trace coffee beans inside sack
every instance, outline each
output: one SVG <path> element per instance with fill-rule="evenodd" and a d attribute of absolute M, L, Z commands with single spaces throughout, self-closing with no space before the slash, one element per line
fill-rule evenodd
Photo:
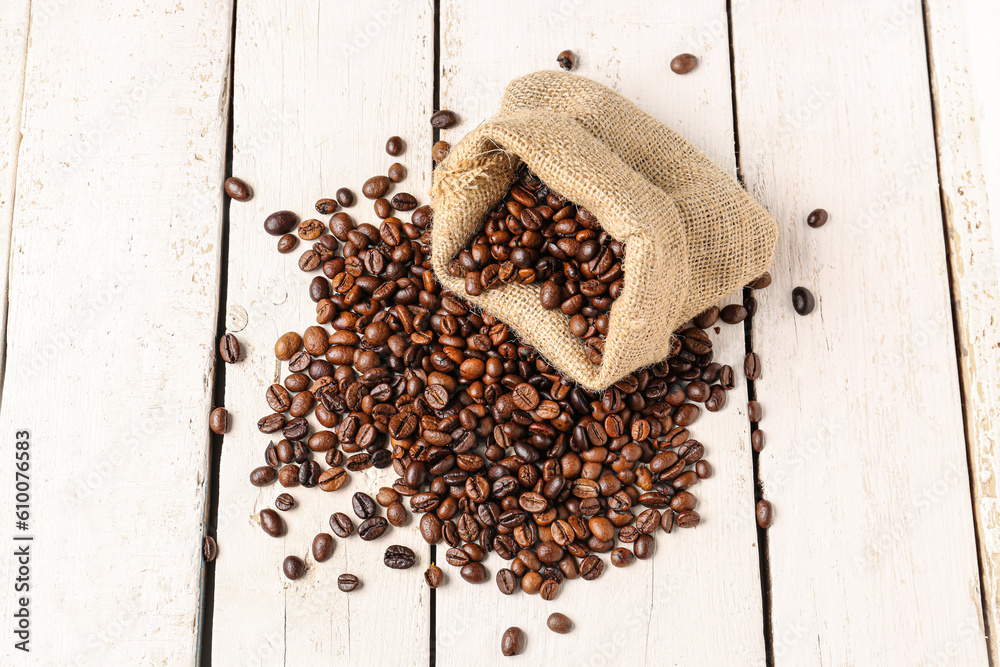
<path fill-rule="evenodd" d="M 772 217 L 726 173 L 675 132 L 608 88 L 568 72 L 548 71 L 517 78 L 507 87 L 499 112 L 464 138 L 434 172 L 432 256 L 434 275 L 448 288 L 513 328 L 517 336 L 568 377 L 591 390 L 604 389 L 634 371 L 667 357 L 675 331 L 709 306 L 763 274 L 769 268 L 778 229 Z M 539 216 L 538 201 L 513 213 L 505 200 L 514 200 L 512 186 L 524 185 L 527 181 L 568 202 L 593 222 L 594 241 L 611 251 L 611 264 L 620 263 L 621 276 L 588 287 L 594 296 L 583 294 L 583 283 L 606 274 L 559 285 L 559 307 L 545 307 L 557 298 L 547 280 L 538 280 L 537 265 L 552 238 L 558 249 L 557 221 Z M 512 215 L 527 231 L 538 232 L 544 240 L 526 267 L 537 272 L 533 279 L 514 279 L 491 288 L 467 290 L 467 273 L 493 266 L 492 262 L 455 269 L 463 249 L 472 252 L 502 204 L 508 209 L 502 223 L 512 238 L 492 245 L 508 245 L 511 256 L 498 263 L 503 270 L 523 237 L 507 225 Z M 598 268 L 591 258 L 581 262 L 574 252 L 575 270 Z M 563 308 L 563 302 L 579 295 L 588 303 Z"/>

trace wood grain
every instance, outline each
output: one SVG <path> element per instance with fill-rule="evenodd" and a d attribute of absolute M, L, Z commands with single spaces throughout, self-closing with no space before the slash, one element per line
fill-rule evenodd
<path fill-rule="evenodd" d="M 693 436 L 703 442 L 716 474 L 696 488 L 703 522 L 698 528 L 658 534 L 656 557 L 649 561 L 637 561 L 624 572 L 610 566 L 599 580 L 565 582 L 558 597 L 550 602 L 521 592 L 509 597 L 501 594 L 492 580 L 478 587 L 462 582 L 455 568 L 442 564 L 453 583 L 437 591 L 437 664 L 509 664 L 499 651 L 500 636 L 506 627 L 516 624 L 528 634 L 527 649 L 513 661 L 522 664 L 651 664 L 666 659 L 671 665 L 764 664 L 763 622 L 755 523 L 753 517 L 753 477 L 744 400 L 734 399 L 722 413 L 704 415 L 692 428 Z M 735 173 L 729 58 L 725 2 L 619 2 L 611 13 L 604 2 L 533 3 L 523 0 L 505 5 L 505 15 L 534 19 L 503 21 L 472 0 L 444 0 L 441 11 L 441 104 L 462 116 L 462 125 L 444 134 L 452 142 L 493 113 L 510 78 L 556 66 L 555 56 L 566 48 L 577 52 L 579 73 L 614 88 L 660 120 L 669 123 L 731 173 Z M 715 359 L 740 367 L 745 353 L 742 327 L 725 327 L 715 338 Z M 702 62 L 694 73 L 681 77 L 669 72 L 669 60 L 682 51 L 696 53 Z M 575 621 L 575 633 L 564 637 L 546 630 L 545 618 L 558 610 Z M 689 628 L 711 629 L 712 642 L 699 632 L 677 632 L 678 614 Z M 487 563 L 492 576 L 505 562 L 494 554 Z M 743 380 L 730 396 L 746 395 Z"/>
<path fill-rule="evenodd" d="M 0 7 L 0 70 L 8 74 L 0 79 L 0 369 L 4 361 L 7 307 L 7 292 L 9 249 L 13 216 L 18 151 L 21 137 L 21 114 L 30 7 L 30 0 L 17 0 L 3 3 Z M 2 376 L 0 376 L 0 389 L 2 389 Z"/>
<path fill-rule="evenodd" d="M 218 293 L 231 9 L 230 2 L 193 0 L 182 7 L 146 7 L 142 12 L 122 11 L 116 3 L 35 3 L 32 9 L 11 246 L 8 349 L 0 428 L 7 453 L 12 453 L 17 431 L 30 432 L 31 517 L 28 530 L 16 534 L 32 536 L 30 603 L 33 622 L 30 655 L 15 650 L 9 637 L 0 650 L 0 664 L 194 665 L 198 662 L 202 569 L 201 553 L 208 467 L 210 406 Z M 5 500 L 14 498 L 13 454 L 0 461 L 0 492 Z M 11 582 L 0 595 L 2 608 L 12 611 L 16 594 Z M 12 545 L 13 516 L 0 531 L 4 544 Z"/>
<path fill-rule="evenodd" d="M 944 664 L 983 665 L 987 663 L 943 235 L 922 19 L 918 3 L 788 3 L 739 1 L 733 3 L 733 41 L 741 165 L 748 189 L 777 217 L 781 228 L 771 287 L 763 292 L 753 327 L 754 345 L 768 371 L 756 385 L 768 444 L 759 458 L 764 494 L 776 507 L 774 526 L 768 531 L 775 664 Z M 803 318 L 791 309 L 790 292 L 800 284 L 816 294 L 816 310 Z M 829 223 L 818 230 L 805 225 L 807 213 L 818 206 L 830 211 Z"/>
<path fill-rule="evenodd" d="M 952 278 L 952 295 L 957 323 L 959 362 L 965 400 L 965 414 L 988 638 L 994 666 L 1000 658 L 997 632 L 1000 627 L 1000 505 L 997 494 L 997 478 L 1000 471 L 1000 420 L 996 414 L 1000 399 L 1000 330 L 997 326 L 997 313 L 1000 308 L 1000 288 L 998 243 L 989 201 L 1000 202 L 1000 91 L 995 84 L 995 74 L 1000 68 L 1000 55 L 994 47 L 992 34 L 1000 23 L 1000 7 L 994 3 L 962 3 L 934 0 L 926 3 L 927 34 L 934 96 L 939 169 Z"/>
<path fill-rule="evenodd" d="M 315 322 L 315 306 L 306 292 L 312 276 L 298 270 L 297 259 L 311 244 L 302 243 L 292 255 L 278 255 L 275 238 L 264 233 L 262 220 L 274 210 L 291 209 L 304 218 L 317 217 L 313 203 L 345 186 L 353 190 L 358 201 L 348 212 L 359 222 L 377 222 L 370 202 L 361 195 L 361 186 L 368 177 L 383 173 L 397 159 L 410 171 L 403 188 L 424 203 L 429 185 L 433 80 L 433 7 L 425 2 L 326 3 L 316 0 L 289 4 L 240 4 L 237 11 L 233 172 L 251 183 L 256 195 L 249 203 L 232 202 L 227 327 L 241 339 L 247 359 L 227 369 L 226 400 L 234 421 L 224 440 L 221 470 L 213 648 L 215 665 L 306 665 L 332 663 L 358 665 L 427 665 L 430 640 L 430 595 L 421 574 L 429 564 L 429 548 L 420 539 L 414 521 L 405 529 L 395 528 L 376 542 L 338 539 L 332 560 L 316 564 L 309 553 L 314 535 L 330 531 L 328 517 L 337 510 L 350 514 L 352 492 L 362 490 L 372 493 L 393 479 L 392 471 L 353 473 L 349 485 L 334 493 L 298 487 L 288 490 L 301 504 L 283 515 L 289 531 L 281 540 L 267 537 L 258 526 L 257 514 L 285 489 L 278 485 L 257 489 L 247 481 L 251 469 L 264 464 L 263 452 L 270 439 L 257 430 L 255 421 L 269 412 L 263 392 L 280 375 L 273 352 L 274 341 L 285 331 L 301 331 Z M 417 566 L 407 571 L 391 571 L 382 564 L 383 551 L 391 544 L 408 544 L 419 553 Z M 289 554 L 301 555 L 310 567 L 303 578 L 292 583 L 282 576 L 281 562 Z M 349 595 L 336 589 L 338 575 L 349 572 L 361 577 L 364 586 Z M 403 137 L 408 147 L 399 159 L 385 154 L 385 142 L 392 134 Z"/>

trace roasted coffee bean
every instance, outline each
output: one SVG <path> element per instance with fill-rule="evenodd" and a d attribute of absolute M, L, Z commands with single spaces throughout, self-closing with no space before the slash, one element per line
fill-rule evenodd
<path fill-rule="evenodd" d="M 348 476 L 346 471 L 340 467 L 330 467 L 322 472 L 319 476 L 318 481 L 318 486 L 324 491 L 330 492 L 335 491 L 343 487 L 347 480 Z"/>
<path fill-rule="evenodd" d="M 819 228 L 826 224 L 828 217 L 827 211 L 821 208 L 818 208 L 809 213 L 807 217 L 807 224 L 813 228 Z"/>
<path fill-rule="evenodd" d="M 329 533 L 319 533 L 314 538 L 312 544 L 312 554 L 315 561 L 319 562 L 323 562 L 329 559 L 332 555 L 334 548 L 334 539 Z"/>
<path fill-rule="evenodd" d="M 733 389 L 735 385 L 735 375 L 732 368 L 726 364 L 720 369 L 719 376 L 719 382 L 721 387 L 726 391 Z"/>
<path fill-rule="evenodd" d="M 300 557 L 289 555 L 284 559 L 282 568 L 285 577 L 291 580 L 296 580 L 302 577 L 305 572 L 305 564 Z"/>
<path fill-rule="evenodd" d="M 764 447 L 765 442 L 765 438 L 764 433 L 759 429 L 757 429 L 752 432 L 751 437 L 751 441 L 752 449 L 756 452 L 760 452 Z"/>
<path fill-rule="evenodd" d="M 498 571 L 496 577 L 497 585 L 502 594 L 511 595 L 517 590 L 519 583 L 516 576 L 513 571 L 507 568 L 503 568 Z"/>
<path fill-rule="evenodd" d="M 743 321 L 747 316 L 747 310 L 741 304 L 731 304 L 722 308 L 720 312 L 720 319 L 728 324 L 737 324 Z"/>
<path fill-rule="evenodd" d="M 759 422 L 762 417 L 762 409 L 758 401 L 752 400 L 748 402 L 748 417 L 750 421 L 754 423 Z"/>
<path fill-rule="evenodd" d="M 282 433 L 285 438 L 293 441 L 300 440 L 308 434 L 309 425 L 306 419 L 301 417 L 296 417 L 286 423 L 282 429 Z"/>
<path fill-rule="evenodd" d="M 321 472 L 319 464 L 310 460 L 302 463 L 299 468 L 299 484 L 306 488 L 312 488 L 318 485 L 319 479 Z"/>
<path fill-rule="evenodd" d="M 386 519 L 378 516 L 374 516 L 362 522 L 358 528 L 358 533 L 362 540 L 369 541 L 374 540 L 382 536 L 388 528 L 388 523 Z"/>
<path fill-rule="evenodd" d="M 440 520 L 435 514 L 424 514 L 419 523 L 420 532 L 425 541 L 431 544 L 438 544 L 442 538 L 442 525 Z"/>
<path fill-rule="evenodd" d="M 216 407 L 210 414 L 209 424 L 211 431 L 219 435 L 225 434 L 228 429 L 228 411 L 223 407 Z"/>
<path fill-rule="evenodd" d="M 715 324 L 719 318 L 720 310 L 718 306 L 711 306 L 693 319 L 693 323 L 698 327 L 702 329 L 707 329 Z"/>
<path fill-rule="evenodd" d="M 387 548 L 384 555 L 384 564 L 388 567 L 394 569 L 407 569 L 413 566 L 416 561 L 415 553 L 409 547 L 398 545 L 392 545 Z"/>
<path fill-rule="evenodd" d="M 443 140 L 435 143 L 432 147 L 432 159 L 436 162 L 440 163 L 447 157 L 450 152 L 451 147 L 449 143 Z"/>
<path fill-rule="evenodd" d="M 588 580 L 593 580 L 599 577 L 603 573 L 604 563 L 598 556 L 592 554 L 583 559 L 579 569 L 581 578 Z"/>
<path fill-rule="evenodd" d="M 285 511 L 292 509 L 295 505 L 295 500 L 289 493 L 280 493 L 275 500 L 275 506 L 278 510 Z"/>
<path fill-rule="evenodd" d="M 356 492 L 352 498 L 352 506 L 353 510 L 358 517 L 364 521 L 376 515 L 377 510 L 377 505 L 373 499 L 367 494 L 363 492 Z"/>
<path fill-rule="evenodd" d="M 354 531 L 354 526 L 350 517 L 344 513 L 338 512 L 330 516 L 329 522 L 333 533 L 342 538 L 349 537 Z"/>
<path fill-rule="evenodd" d="M 697 67 L 698 63 L 698 58 L 690 53 L 684 53 L 674 57 L 670 63 L 670 69 L 675 73 L 681 75 L 689 73 Z"/>
<path fill-rule="evenodd" d="M 746 355 L 744 363 L 744 372 L 748 380 L 756 380 L 760 378 L 761 372 L 760 357 L 755 353 L 751 352 Z"/>
<path fill-rule="evenodd" d="M 404 141 L 398 136 L 392 136 L 387 141 L 385 149 L 390 156 L 398 156 L 402 154 L 404 150 Z"/>
<path fill-rule="evenodd" d="M 236 336 L 230 333 L 226 333 L 220 340 L 219 345 L 219 352 L 222 359 L 225 363 L 233 364 L 237 362 L 241 359 L 241 346 Z"/>
<path fill-rule="evenodd" d="M 635 557 L 643 560 L 651 558 L 653 556 L 655 549 L 655 540 L 650 534 L 642 534 L 637 539 L 633 545 L 633 550 Z"/>
<path fill-rule="evenodd" d="M 224 191 L 233 199 L 237 201 L 244 202 L 252 199 L 253 193 L 252 189 L 248 184 L 238 177 L 228 177 L 224 183 Z"/>
<path fill-rule="evenodd" d="M 482 564 L 478 562 L 470 562 L 461 567 L 460 573 L 463 579 L 470 583 L 477 584 L 485 582 L 488 578 L 488 572 Z"/>
<path fill-rule="evenodd" d="M 622 547 L 617 547 L 611 551 L 611 563 L 616 567 L 625 567 L 631 564 L 634 560 L 634 554 L 626 548 Z"/>
<path fill-rule="evenodd" d="M 279 537 L 284 535 L 286 531 L 285 525 L 278 513 L 271 509 L 267 508 L 260 511 L 259 518 L 261 528 L 271 537 Z"/>
<path fill-rule="evenodd" d="M 339 204 L 345 208 L 353 206 L 355 200 L 353 192 L 347 188 L 339 188 L 336 193 L 336 199 Z"/>
<path fill-rule="evenodd" d="M 524 633 L 519 627 L 510 627 L 504 631 L 501 640 L 501 651 L 504 656 L 513 656 L 521 654 L 524 650 L 526 642 Z"/>
<path fill-rule="evenodd" d="M 272 236 L 280 236 L 290 232 L 295 228 L 298 223 L 298 217 L 294 212 L 283 210 L 271 214 L 265 219 L 264 224 L 265 231 Z"/>
<path fill-rule="evenodd" d="M 773 508 L 771 502 L 761 499 L 756 506 L 756 520 L 759 527 L 766 530 L 773 524 Z"/>
<path fill-rule="evenodd" d="M 299 485 L 299 465 L 291 464 L 281 468 L 278 473 L 278 480 L 281 485 L 287 488 L 294 487 Z"/>
<path fill-rule="evenodd" d="M 458 118 L 456 114 L 449 110 L 439 110 L 432 115 L 430 121 L 431 125 L 436 129 L 448 129 L 455 126 L 458 122 Z"/>
<path fill-rule="evenodd" d="M 416 208 L 418 203 L 416 199 L 412 194 L 401 192 L 393 196 L 391 203 L 393 208 L 399 211 L 406 212 L 411 211 Z"/>
<path fill-rule="evenodd" d="M 280 337 L 275 344 L 275 355 L 279 360 L 286 361 L 290 360 L 295 353 L 299 351 L 302 345 L 302 338 L 298 333 L 292 332 L 288 332 Z"/>
<path fill-rule="evenodd" d="M 751 289 L 763 289 L 767 287 L 771 284 L 771 276 L 769 272 L 765 272 L 765 273 L 755 280 L 748 285 Z"/>
<path fill-rule="evenodd" d="M 214 539 L 210 536 L 206 535 L 203 540 L 203 547 L 202 551 L 204 562 L 213 562 L 217 556 L 218 552 L 217 544 Z"/>
<path fill-rule="evenodd" d="M 391 503 L 386 509 L 386 516 L 390 524 L 397 527 L 401 527 L 406 525 L 408 521 L 408 514 L 402 503 L 397 501 L 398 502 Z"/>
<path fill-rule="evenodd" d="M 678 527 L 685 528 L 689 528 L 697 526 L 700 522 L 700 516 L 697 511 L 691 510 L 677 514 L 676 518 L 674 522 Z"/>
<path fill-rule="evenodd" d="M 815 306 L 815 300 L 813 294 L 806 288 L 802 286 L 793 288 L 792 295 L 792 302 L 794 310 L 800 315 L 807 315 L 811 313 Z"/>
<path fill-rule="evenodd" d="M 402 182 L 405 178 L 407 173 L 405 168 L 402 164 L 398 163 L 391 164 L 387 171 L 387 175 L 392 183 L 397 183 Z"/>
<path fill-rule="evenodd" d="M 557 57 L 557 63 L 563 70 L 570 71 L 575 68 L 576 60 L 575 54 L 569 50 L 564 50 Z"/>
<path fill-rule="evenodd" d="M 324 223 L 316 219 L 310 219 L 301 222 L 298 226 L 297 231 L 298 236 L 304 240 L 310 241 L 318 239 L 325 232 L 325 227 Z"/>
<path fill-rule="evenodd" d="M 557 597 L 560 589 L 559 582 L 553 579 L 545 579 L 538 590 L 541 598 L 547 601 L 551 601 Z"/>
<path fill-rule="evenodd" d="M 356 575 L 350 574 L 341 574 L 338 578 L 338 588 L 344 592 L 351 592 L 358 588 L 360 584 L 360 580 Z"/>
<path fill-rule="evenodd" d="M 430 589 L 435 589 L 439 587 L 444 583 L 445 577 L 443 570 L 439 567 L 435 565 L 431 565 L 424 573 L 424 579 Z"/>
<path fill-rule="evenodd" d="M 370 178 L 363 184 L 362 192 L 366 198 L 374 200 L 384 196 L 388 191 L 391 183 L 387 176 L 378 175 Z"/>
<path fill-rule="evenodd" d="M 292 252 L 296 247 L 298 243 L 298 238 L 291 234 L 284 234 L 279 239 L 277 246 L 279 253 L 286 254 Z"/>
<path fill-rule="evenodd" d="M 250 481 L 254 486 L 261 487 L 269 485 L 274 482 L 277 476 L 275 469 L 269 466 L 262 466 L 253 470 L 250 475 Z"/>
<path fill-rule="evenodd" d="M 279 384 L 273 384 L 268 389 L 265 394 L 266 401 L 273 411 L 280 413 L 287 411 L 290 406 L 290 397 L 286 388 Z"/>
<path fill-rule="evenodd" d="M 547 622 L 547 626 L 550 630 L 559 634 L 568 634 L 573 628 L 573 622 L 564 614 L 556 612 L 549 615 Z"/>

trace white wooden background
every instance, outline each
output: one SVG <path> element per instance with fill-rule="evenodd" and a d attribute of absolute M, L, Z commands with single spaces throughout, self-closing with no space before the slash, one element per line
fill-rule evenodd
<path fill-rule="evenodd" d="M 32 534 L 32 653 L 13 650 L 14 560 L 0 558 L 0 607 L 4 615 L 0 665 L 149 665 L 774 664 L 1000 665 L 1000 506 L 997 501 L 1000 364 L 998 241 L 988 203 L 1000 199 L 1000 92 L 995 85 L 1000 8 L 986 0 L 882 0 L 534 1 L 423 0 L 141 3 L 7 0 L 0 10 L 0 256 L 4 264 L 0 483 L 0 550 L 9 555 L 14 534 Z M 254 424 L 265 411 L 262 392 L 279 375 L 271 349 L 278 334 L 307 327 L 315 314 L 296 257 L 278 255 L 260 223 L 270 211 L 288 207 L 308 216 L 314 200 L 386 170 L 385 138 L 405 137 L 406 190 L 426 202 L 434 106 L 456 110 L 463 122 L 442 136 L 453 143 L 491 113 L 510 78 L 546 67 L 567 47 L 578 53 L 578 73 L 611 86 L 681 132 L 746 186 L 775 215 L 781 229 L 771 287 L 761 293 L 750 335 L 765 369 L 754 390 L 764 409 L 765 450 L 751 454 L 742 377 L 726 409 L 695 424 L 717 474 L 698 488 L 702 526 L 658 537 L 656 558 L 568 585 L 554 602 L 466 584 L 444 563 L 449 583 L 431 594 L 420 576 L 433 557 L 413 523 L 374 543 L 338 540 L 332 560 L 313 564 L 308 545 L 357 489 L 375 490 L 393 475 L 368 471 L 336 494 L 299 490 L 284 539 L 266 538 L 255 517 L 283 489 L 248 485 L 267 443 Z M 26 428 L 32 439 L 32 520 L 26 532 L 13 528 L 13 434 Z M 241 339 L 246 357 L 215 387 L 217 320 Z M 233 422 L 213 467 L 207 421 L 215 393 L 223 394 Z M 747 340 L 734 326 L 716 336 L 717 358 L 740 368 Z M 388 571 L 379 561 L 391 542 L 415 547 L 419 566 L 408 572 Z M 528 631 L 528 649 L 518 659 L 500 657 L 499 634 L 515 623 Z M 251 182 L 257 196 L 245 205 L 222 198 L 221 182 L 229 170 Z M 760 492 L 776 507 L 776 523 L 759 542 L 752 509 Z M 792 312 L 788 293 L 799 284 L 816 293 L 817 309 L 805 319 Z M 291 552 L 307 559 L 308 575 L 295 583 L 281 577 L 280 561 Z M 687 76 L 672 75 L 667 63 L 682 51 L 699 55 L 700 67 Z M 550 611 L 564 611 L 577 625 L 563 638 L 543 628 Z M 199 553 L 205 531 L 219 538 L 219 560 L 206 568 Z M 342 571 L 360 575 L 365 587 L 345 596 L 334 583 Z M 803 219 L 816 206 L 831 212 L 827 226 L 810 230 Z"/>

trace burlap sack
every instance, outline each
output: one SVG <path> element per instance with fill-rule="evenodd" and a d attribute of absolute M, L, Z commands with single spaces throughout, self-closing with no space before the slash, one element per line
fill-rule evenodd
<path fill-rule="evenodd" d="M 506 89 L 499 112 L 462 139 L 435 171 L 431 193 L 434 216 L 432 232 L 433 273 L 447 288 L 505 322 L 561 372 L 591 390 L 603 389 L 634 370 L 665 358 L 673 331 L 698 313 L 767 271 L 778 232 L 774 219 L 729 176 L 682 137 L 609 88 L 567 72 L 543 71 L 516 79 Z M 605 230 L 625 245 L 624 290 L 612 306 L 602 364 L 594 365 L 584 355 L 582 341 L 568 330 L 569 318 L 558 309 L 547 311 L 539 303 L 539 285 L 510 284 L 475 297 L 466 295 L 463 280 L 448 273 L 448 264 L 482 228 L 483 217 L 504 195 L 522 161 L 553 190 L 592 212 Z"/>

